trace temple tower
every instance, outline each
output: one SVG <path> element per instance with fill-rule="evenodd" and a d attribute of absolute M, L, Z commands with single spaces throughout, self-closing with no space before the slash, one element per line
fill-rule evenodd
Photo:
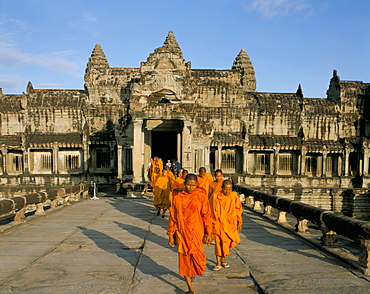
<path fill-rule="evenodd" d="M 241 49 L 234 62 L 232 68 L 232 70 L 238 72 L 240 76 L 240 81 L 244 89 L 249 92 L 255 92 L 256 90 L 256 83 L 255 72 L 251 61 L 244 48 L 242 49 Z"/>

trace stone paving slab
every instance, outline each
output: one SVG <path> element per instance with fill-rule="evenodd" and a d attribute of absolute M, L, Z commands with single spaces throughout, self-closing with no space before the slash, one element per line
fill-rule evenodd
<path fill-rule="evenodd" d="M 249 229 L 243 229 L 242 242 L 236 249 L 237 254 L 248 264 L 251 274 L 258 284 L 263 292 L 267 294 L 308 293 L 312 294 L 319 293 L 370 293 L 370 282 L 353 269 L 346 268 L 343 263 L 323 252 L 319 251 L 315 247 L 282 229 L 278 227 L 272 228 L 274 225 L 262 216 L 247 209 L 244 214 L 244 226 L 248 227 L 253 227 L 251 235 Z"/>
<path fill-rule="evenodd" d="M 3 233 L 0 237 L 0 257 L 2 257 L 0 267 L 0 293 L 147 293 L 183 293 L 187 290 L 183 278 L 178 275 L 178 262 L 176 249 L 168 246 L 168 238 L 166 234 L 167 219 L 156 216 L 152 201 L 145 199 L 102 198 L 98 201 L 81 201 L 52 214 L 40 217 Z M 215 262 L 212 248 L 207 247 L 208 263 L 206 275 L 197 278 L 194 284 L 199 293 L 226 293 L 230 290 L 234 293 L 257 293 L 253 283 L 249 278 L 249 269 L 241 259 L 236 256 L 230 257 L 230 264 L 234 268 L 224 272 L 212 272 Z"/>
<path fill-rule="evenodd" d="M 152 294 L 183 293 L 187 290 L 183 278 L 178 275 L 177 253 L 175 248 L 169 247 L 166 233 L 167 219 L 156 216 L 151 199 L 106 197 L 95 201 L 87 199 L 41 217 L 33 218 L 24 224 L 4 231 L 0 236 L 0 293 L 129 293 L 148 293 Z M 258 293 L 250 273 L 265 293 L 283 294 L 296 293 L 370 293 L 370 282 L 350 271 L 336 261 L 257 214 L 247 209 L 244 214 L 244 221 L 240 244 L 232 251 L 227 261 L 232 267 L 215 272 L 211 270 L 215 265 L 214 248 L 205 246 L 207 261 L 205 276 L 195 278 L 194 285 L 197 293 Z"/>

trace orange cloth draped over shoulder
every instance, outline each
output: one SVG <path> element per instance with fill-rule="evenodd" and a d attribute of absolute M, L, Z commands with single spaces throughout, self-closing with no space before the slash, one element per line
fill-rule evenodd
<path fill-rule="evenodd" d="M 210 198 L 211 197 L 213 193 L 217 193 L 221 191 L 222 188 L 221 187 L 224 180 L 225 179 L 222 179 L 218 182 L 215 181 L 210 183 L 209 187 L 209 191 L 208 198 Z"/>
<path fill-rule="evenodd" d="M 206 264 L 206 258 L 204 250 L 203 238 L 206 230 L 209 235 L 212 230 L 212 218 L 211 218 L 209 202 L 206 194 L 200 189 L 195 189 L 195 191 L 191 193 L 184 191 L 174 197 L 172 205 L 170 209 L 170 218 L 168 224 L 168 235 L 174 235 L 175 243 L 177 247 L 179 262 L 179 274 L 182 276 L 194 277 L 195 276 L 202 276 L 204 272 L 204 268 Z"/>
<path fill-rule="evenodd" d="M 154 199 L 153 204 L 156 208 L 167 209 L 169 208 L 170 204 L 171 184 L 171 179 L 167 176 L 163 176 L 163 175 L 158 177 L 153 188 Z"/>
<path fill-rule="evenodd" d="M 149 176 L 151 181 L 150 184 L 153 188 L 154 187 L 156 179 L 162 174 L 163 166 L 163 162 L 160 158 L 156 157 L 153 159 L 151 159 L 151 164 L 149 172 Z M 155 170 L 157 167 L 159 170 L 157 173 Z"/>
<path fill-rule="evenodd" d="M 197 175 L 198 181 L 198 188 L 204 189 L 204 190 L 207 196 L 209 192 L 209 186 L 212 181 L 213 183 L 213 178 L 211 174 L 210 173 L 206 173 L 204 177 Z"/>
<path fill-rule="evenodd" d="M 185 183 L 184 185 L 185 179 L 181 177 L 177 177 L 173 183 L 172 184 L 172 191 L 171 204 L 173 200 L 173 196 L 174 197 L 182 192 L 181 191 L 177 191 L 174 189 L 185 189 Z"/>
<path fill-rule="evenodd" d="M 150 186 L 154 187 L 158 178 L 160 177 L 162 173 L 161 172 L 157 173 L 153 171 L 151 174 L 151 179 Z"/>
<path fill-rule="evenodd" d="M 240 241 L 240 239 L 237 228 L 237 221 L 242 224 L 242 216 L 243 210 L 241 201 L 237 194 L 232 191 L 227 197 L 222 191 L 211 195 L 210 202 L 211 211 L 213 222 L 213 229 L 212 233 L 215 240 L 215 255 L 225 257 L 229 255 L 229 248 L 234 248 Z"/>
<path fill-rule="evenodd" d="M 168 170 L 168 176 L 172 179 L 170 180 L 175 181 L 175 177 L 172 171 L 170 170 Z"/>

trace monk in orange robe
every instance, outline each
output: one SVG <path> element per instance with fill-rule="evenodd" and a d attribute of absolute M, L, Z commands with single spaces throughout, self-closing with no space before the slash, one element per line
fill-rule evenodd
<path fill-rule="evenodd" d="M 217 193 L 217 192 L 221 191 L 221 186 L 224 180 L 223 178 L 223 174 L 222 170 L 218 169 L 214 172 L 215 181 L 211 182 L 209 186 L 209 190 L 208 197 L 209 199 L 213 193 Z"/>
<path fill-rule="evenodd" d="M 163 161 L 158 157 L 154 157 L 151 161 L 150 171 L 149 172 L 150 186 L 154 187 L 156 179 L 162 174 L 163 166 Z"/>
<path fill-rule="evenodd" d="M 206 171 L 205 167 L 201 167 L 199 170 L 199 174 L 197 175 L 198 181 L 198 188 L 204 189 L 205 192 L 208 197 L 209 190 L 209 186 L 212 181 L 213 183 L 213 178 L 211 174 L 206 172 Z"/>
<path fill-rule="evenodd" d="M 185 179 L 185 190 L 174 197 L 172 205 L 170 209 L 170 218 L 168 224 L 168 232 L 169 240 L 168 244 L 172 247 L 175 245 L 177 246 L 179 265 L 179 274 L 184 277 L 190 293 L 194 293 L 194 288 L 192 282 L 192 277 L 203 275 L 206 262 L 206 257 L 204 251 L 203 239 L 206 231 L 206 242 L 209 247 L 211 240 L 212 222 L 209 203 L 207 196 L 203 190 L 197 188 L 197 178 L 195 174 L 188 174 Z"/>
<path fill-rule="evenodd" d="M 167 175 L 171 178 L 172 181 L 175 181 L 175 177 L 173 173 L 168 166 L 164 166 L 163 170 L 166 170 L 167 171 Z"/>
<path fill-rule="evenodd" d="M 215 252 L 217 263 L 213 270 L 219 270 L 223 268 L 228 268 L 229 264 L 225 262 L 225 257 L 229 255 L 229 248 L 233 248 L 240 242 L 240 238 L 238 232 L 240 232 L 242 228 L 242 215 L 243 211 L 242 204 L 237 194 L 232 191 L 232 182 L 229 180 L 225 180 L 222 185 L 222 190 L 217 193 L 213 193 L 209 201 L 210 203 L 213 222 L 213 237 L 215 241 Z"/>
<path fill-rule="evenodd" d="M 167 170 L 163 170 L 163 171 L 162 175 L 158 177 L 153 188 L 154 199 L 153 204 L 157 209 L 157 215 L 160 215 L 161 211 L 162 209 L 163 211 L 163 218 L 169 208 L 170 204 L 170 200 L 171 188 L 172 181 L 171 179 L 167 174 Z"/>
<path fill-rule="evenodd" d="M 188 173 L 188 171 L 187 170 L 183 170 L 180 176 L 176 178 L 172 185 L 172 195 L 171 200 L 170 202 L 172 203 L 174 197 L 179 194 L 183 191 L 185 190 L 185 179 Z"/>
<path fill-rule="evenodd" d="M 157 180 L 161 175 L 162 174 L 159 168 L 155 168 L 151 173 L 151 179 L 150 177 L 151 183 L 150 181 L 150 186 L 154 187 Z"/>

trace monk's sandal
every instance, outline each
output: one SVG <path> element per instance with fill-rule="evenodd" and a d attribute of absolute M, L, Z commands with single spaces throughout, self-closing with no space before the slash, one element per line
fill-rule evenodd
<path fill-rule="evenodd" d="M 231 266 L 227 263 L 225 262 L 221 264 L 223 266 L 221 267 L 228 268 Z"/>
<path fill-rule="evenodd" d="M 216 265 L 213 269 L 213 271 L 217 271 L 222 269 L 222 266 L 217 265 L 217 267 Z"/>

